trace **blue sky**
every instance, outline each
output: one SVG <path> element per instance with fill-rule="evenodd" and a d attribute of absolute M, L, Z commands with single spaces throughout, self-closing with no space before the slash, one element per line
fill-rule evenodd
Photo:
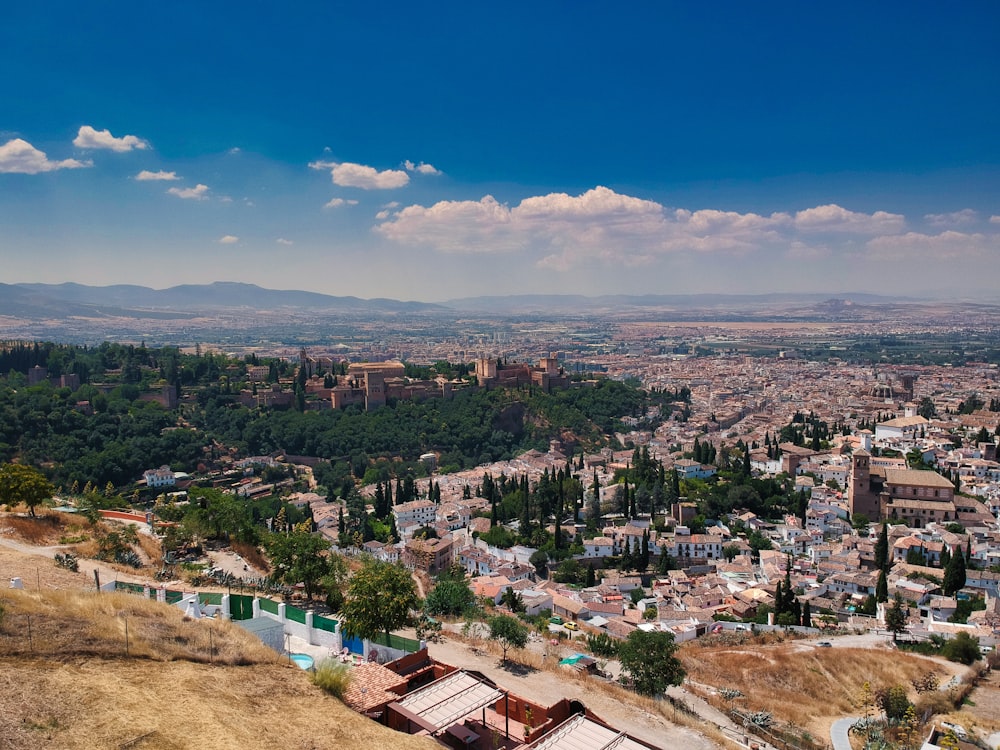
<path fill-rule="evenodd" d="M 381 3 L 191 3 L 48 3 L 6 7 L 0 30 L 0 253 L 3 282 L 135 283 L 155 287 L 224 280 L 336 294 L 436 301 L 477 294 L 858 291 L 1000 299 L 1000 44 L 1000 6 L 993 2 L 941 3 L 641 3 L 619 9 L 604 3 Z"/>

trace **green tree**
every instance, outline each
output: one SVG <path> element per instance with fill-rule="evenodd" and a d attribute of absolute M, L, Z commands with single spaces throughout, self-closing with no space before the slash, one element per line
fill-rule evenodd
<path fill-rule="evenodd" d="M 893 605 L 887 609 L 885 615 L 886 629 L 893 633 L 893 640 L 896 641 L 898 633 L 905 631 L 906 627 L 906 616 L 901 595 L 897 592 L 894 598 Z"/>
<path fill-rule="evenodd" d="M 875 565 L 877 569 L 884 571 L 888 570 L 889 554 L 889 549 L 887 523 L 883 522 L 881 529 L 880 535 L 875 547 Z M 885 601 L 883 598 L 879 601 Z"/>
<path fill-rule="evenodd" d="M 459 615 L 475 605 L 475 596 L 468 583 L 465 579 L 457 580 L 453 578 L 448 578 L 437 583 L 432 591 L 427 595 L 424 605 L 424 611 L 431 615 Z"/>
<path fill-rule="evenodd" d="M 305 531 L 297 530 L 287 534 L 275 533 L 268 538 L 267 546 L 276 577 L 290 585 L 303 583 L 307 597 L 311 598 L 318 589 L 320 581 L 331 572 L 327 556 L 330 544 L 324 538 Z"/>
<path fill-rule="evenodd" d="M 675 655 L 677 647 L 672 633 L 661 631 L 651 631 L 635 630 L 619 646 L 619 657 L 623 675 L 639 694 L 655 697 L 661 697 L 669 686 L 681 684 L 685 676 L 685 671 L 680 661 Z"/>
<path fill-rule="evenodd" d="M 875 701 L 891 723 L 899 723 L 905 716 L 907 712 L 912 706 L 908 698 L 907 689 L 901 685 L 895 685 L 876 692 Z"/>
<path fill-rule="evenodd" d="M 886 574 L 884 570 L 880 570 L 878 576 L 875 596 L 877 602 L 888 602 L 888 591 Z"/>
<path fill-rule="evenodd" d="M 490 639 L 498 643 L 502 650 L 504 664 L 506 665 L 508 651 L 512 648 L 524 648 L 528 641 L 529 630 L 517 618 L 507 615 L 498 615 L 489 619 Z"/>
<path fill-rule="evenodd" d="M 55 489 L 42 473 L 32 467 L 20 464 L 5 464 L 0 469 L 0 503 L 11 506 L 21 503 L 27 504 L 31 516 L 36 517 L 35 508 L 43 502 L 53 496 Z"/>
<path fill-rule="evenodd" d="M 965 556 L 959 548 L 951 555 L 944 573 L 942 586 L 944 595 L 949 596 L 953 595 L 965 586 L 966 580 L 966 575 Z"/>
<path fill-rule="evenodd" d="M 420 605 L 414 582 L 408 571 L 403 566 L 368 558 L 349 580 L 346 598 L 341 612 L 346 633 L 363 638 L 370 638 L 379 633 L 390 634 L 392 630 L 405 625 L 409 619 L 411 611 Z"/>
<path fill-rule="evenodd" d="M 941 655 L 952 661 L 968 665 L 970 665 L 981 658 L 978 639 L 966 632 L 960 632 L 953 638 L 946 642 L 944 646 L 941 650 Z"/>
<path fill-rule="evenodd" d="M 723 547 L 722 552 L 727 562 L 731 563 L 735 557 L 739 554 L 740 550 L 736 544 L 728 544 Z"/>

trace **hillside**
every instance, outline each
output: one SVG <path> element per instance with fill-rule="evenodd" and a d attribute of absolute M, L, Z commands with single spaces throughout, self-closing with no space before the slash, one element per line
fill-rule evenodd
<path fill-rule="evenodd" d="M 189 620 L 179 609 L 127 595 L 44 590 L 38 591 L 0 590 L 0 605 L 5 610 L 0 623 L 0 747 L 12 750 L 51 748 L 71 750 L 220 748 L 281 747 L 293 750 L 331 747 L 354 748 L 392 746 L 402 750 L 436 747 L 431 741 L 396 733 L 360 716 L 310 684 L 304 672 L 286 662 L 237 626 L 227 622 Z M 128 655 L 124 652 L 127 622 Z"/>

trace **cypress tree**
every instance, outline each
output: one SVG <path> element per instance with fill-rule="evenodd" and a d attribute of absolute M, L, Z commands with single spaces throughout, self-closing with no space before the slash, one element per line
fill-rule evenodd
<path fill-rule="evenodd" d="M 879 573 L 876 589 L 876 602 L 887 602 L 888 598 L 887 578 L 884 570 L 880 570 Z"/>
<path fill-rule="evenodd" d="M 889 549 L 888 540 L 887 523 L 883 522 L 880 535 L 875 547 L 875 565 L 878 570 L 885 571 L 888 569 L 888 555 Z M 886 599 L 879 599 L 879 601 L 886 601 Z"/>
<path fill-rule="evenodd" d="M 946 596 L 952 596 L 965 586 L 966 578 L 966 571 L 965 558 L 960 549 L 953 554 L 945 571 L 943 579 L 943 591 Z"/>
<path fill-rule="evenodd" d="M 811 610 L 809 601 L 808 600 L 803 603 L 802 607 L 801 616 L 801 623 L 803 627 L 812 627 L 811 618 Z"/>

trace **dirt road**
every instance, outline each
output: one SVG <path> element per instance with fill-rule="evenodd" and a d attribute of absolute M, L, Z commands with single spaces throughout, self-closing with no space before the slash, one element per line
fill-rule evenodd
<path fill-rule="evenodd" d="M 488 650 L 488 644 L 473 646 L 446 636 L 445 642 L 428 644 L 431 657 L 446 663 L 481 672 L 501 686 L 516 694 L 543 704 L 552 704 L 563 698 L 577 699 L 599 717 L 637 737 L 660 747 L 690 750 L 713 750 L 722 746 L 716 741 L 690 728 L 673 723 L 636 705 L 619 699 L 601 687 L 599 678 L 578 676 L 566 667 L 553 669 L 505 668 L 501 666 L 499 656 Z M 545 657 L 553 663 L 556 657 Z"/>

